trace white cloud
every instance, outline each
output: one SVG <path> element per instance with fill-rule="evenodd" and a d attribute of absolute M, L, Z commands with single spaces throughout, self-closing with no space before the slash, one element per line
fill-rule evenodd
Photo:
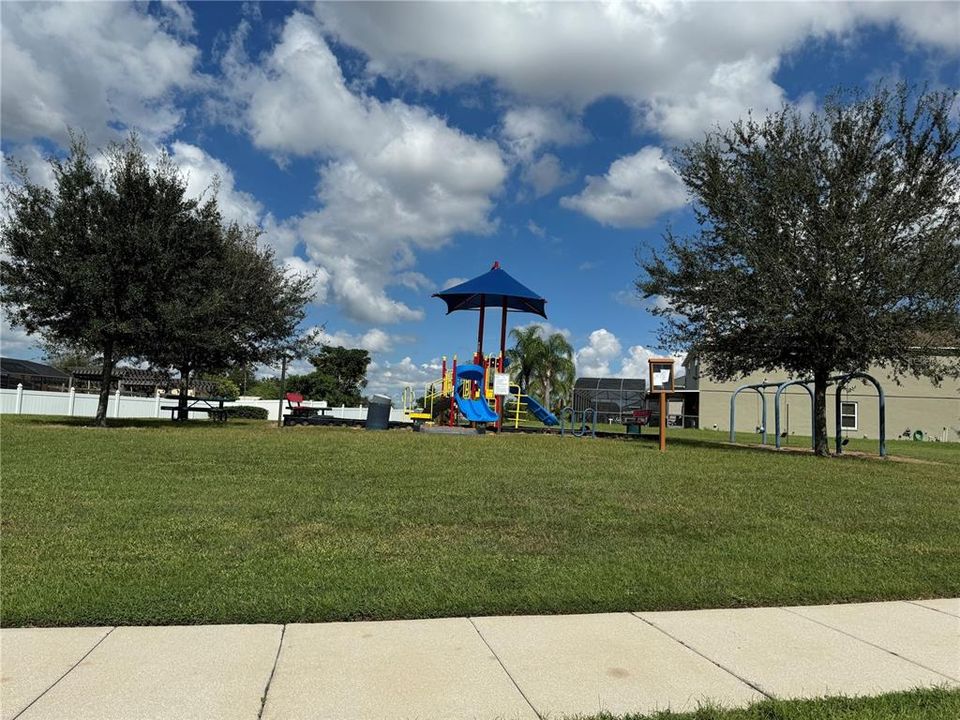
<path fill-rule="evenodd" d="M 408 355 L 397 362 L 373 362 L 368 368 L 367 376 L 368 382 L 366 390 L 369 393 L 377 393 L 397 397 L 405 385 L 413 386 L 418 395 L 424 390 L 426 384 L 440 379 L 441 371 L 441 364 L 438 358 L 425 363 L 415 364 Z"/>
<path fill-rule="evenodd" d="M 531 234 L 539 238 L 543 238 L 546 236 L 546 232 L 544 228 L 540 226 L 532 220 L 529 220 L 527 224 L 527 228 Z"/>
<path fill-rule="evenodd" d="M 895 26 L 906 40 L 913 43 L 938 46 L 948 51 L 956 52 L 960 51 L 960 13 L 955 2 L 886 2 L 882 3 L 864 3 L 863 7 L 857 8 L 870 20 Z"/>
<path fill-rule="evenodd" d="M 671 89 L 655 93 L 638 106 L 638 123 L 657 132 L 662 136 L 675 139 L 695 138 L 718 125 L 723 126 L 743 115 L 746 110 L 755 109 L 759 115 L 779 107 L 786 99 L 784 91 L 771 80 L 779 64 L 778 57 L 760 58 L 750 56 L 731 62 L 717 65 L 700 86 L 685 93 L 678 93 Z"/>
<path fill-rule="evenodd" d="M 396 283 L 422 289 L 428 285 L 411 273 L 416 251 L 442 248 L 457 232 L 489 233 L 496 225 L 488 216 L 508 170 L 496 143 L 469 136 L 422 108 L 396 100 L 386 103 L 349 87 L 315 20 L 297 11 L 287 20 L 278 42 L 258 65 L 247 61 L 236 41 L 224 64 L 231 96 L 255 145 L 275 153 L 327 157 L 321 168 L 317 195 L 322 207 L 292 223 L 311 262 L 329 272 L 331 296 L 349 317 L 361 322 L 386 323 L 421 319 L 424 313 L 388 296 L 385 288 Z"/>
<path fill-rule="evenodd" d="M 314 8 L 328 31 L 369 55 L 368 73 L 413 80 L 426 88 L 448 87 L 489 77 L 526 106 L 566 107 L 576 111 L 605 96 L 623 97 L 635 108 L 640 122 L 673 139 L 695 136 L 714 123 L 732 120 L 751 108 L 760 113 L 779 104 L 784 92 L 772 79 L 781 57 L 808 39 L 848 35 L 865 26 L 893 24 L 907 40 L 955 53 L 960 47 L 960 22 L 955 3 L 719 3 L 665 2 L 525 3 L 321 3 Z M 536 139 L 533 133 L 513 132 L 514 137 Z"/>
<path fill-rule="evenodd" d="M 170 156 L 183 173 L 187 180 L 187 194 L 192 197 L 202 197 L 210 190 L 215 179 L 219 180 L 217 199 L 220 210 L 226 220 L 235 221 L 241 224 L 259 224 L 263 213 L 263 205 L 251 195 L 236 188 L 234 173 L 227 165 L 198 147 L 184 142 L 176 141 L 170 147 Z"/>
<path fill-rule="evenodd" d="M 235 176 L 231 168 L 199 147 L 185 142 L 175 141 L 166 148 L 171 160 L 180 169 L 186 181 L 186 190 L 188 197 L 203 198 L 214 189 L 214 181 L 218 180 L 217 197 L 220 210 L 226 220 L 246 224 L 260 224 L 264 221 L 262 204 L 251 194 L 237 189 Z M 47 155 L 37 144 L 28 143 L 15 146 L 8 156 L 4 155 L 3 180 L 9 180 L 9 170 L 6 164 L 8 158 L 26 166 L 30 181 L 51 189 L 54 184 L 54 174 Z M 161 146 L 145 141 L 143 147 L 148 159 L 155 162 L 160 156 Z M 102 155 L 93 154 L 94 163 L 105 169 Z M 271 216 L 269 223 L 274 224 Z"/>
<path fill-rule="evenodd" d="M 577 175 L 564 168 L 557 156 L 551 153 L 544 153 L 537 157 L 537 153 L 546 145 L 567 145 L 582 142 L 587 139 L 587 133 L 579 122 L 560 109 L 535 106 L 524 106 L 510 109 L 504 115 L 501 133 L 505 143 L 514 159 L 521 165 L 521 181 L 532 188 L 535 197 L 542 197 L 559 187 L 573 181 Z"/>
<path fill-rule="evenodd" d="M 506 143 L 513 153 L 521 159 L 528 160 L 543 146 L 548 144 L 567 145 L 585 141 L 588 135 L 578 121 L 570 117 L 561 109 L 533 106 L 510 108 L 504 115 L 502 134 Z"/>
<path fill-rule="evenodd" d="M 319 305 L 326 303 L 329 299 L 331 278 L 329 272 L 324 268 L 318 266 L 295 255 L 281 257 L 281 263 L 288 273 L 295 275 L 308 276 L 312 277 L 310 292 L 313 297 L 312 303 Z"/>
<path fill-rule="evenodd" d="M 577 350 L 576 355 L 577 375 L 585 377 L 600 377 L 647 378 L 649 374 L 648 360 L 653 357 L 672 357 L 676 360 L 675 371 L 678 377 L 683 374 L 682 363 L 685 355 L 672 355 L 650 350 L 640 345 L 629 346 L 625 355 L 621 355 L 622 349 L 621 341 L 610 331 L 602 328 L 591 332 L 587 345 Z"/>
<path fill-rule="evenodd" d="M 674 368 L 675 378 L 684 375 L 683 362 L 686 354 L 674 355 L 652 351 L 639 345 L 629 347 L 626 357 L 622 358 L 619 377 L 644 379 L 649 377 L 649 359 L 653 358 L 672 357 L 675 361 Z"/>
<path fill-rule="evenodd" d="M 576 179 L 576 173 L 571 170 L 564 168 L 558 157 L 550 153 L 546 153 L 528 164 L 524 165 L 521 174 L 521 180 L 532 188 L 535 197 L 540 198 L 550 193 L 554 190 L 570 183 Z"/>
<path fill-rule="evenodd" d="M 578 376 L 593 377 L 605 377 L 611 375 L 611 364 L 620 354 L 622 347 L 620 342 L 614 334 L 602 328 L 592 332 L 589 336 L 587 345 L 577 350 L 575 354 L 575 359 Z"/>
<path fill-rule="evenodd" d="M 160 138 L 170 133 L 181 122 L 182 112 L 175 102 L 176 90 L 195 87 L 201 82 L 193 69 L 200 55 L 197 48 L 177 36 L 187 17 L 183 9 L 172 9 L 159 18 L 149 14 L 145 5 L 124 3 L 4 3 L 2 30 L 2 91 L 2 135 L 6 141 L 25 141 L 45 137 L 65 145 L 69 126 L 85 131 L 95 147 L 117 137 L 125 129 L 137 129 L 149 138 Z M 174 31 L 168 21 L 179 14 L 182 19 Z"/>
<path fill-rule="evenodd" d="M 193 12 L 187 4 L 178 0 L 161 0 L 160 6 L 161 10 L 160 19 L 164 26 L 170 29 L 172 32 L 186 36 L 193 36 L 197 33 L 194 22 Z"/>
<path fill-rule="evenodd" d="M 54 188 L 54 173 L 46 155 L 37 144 L 29 143 L 19 145 L 13 148 L 9 154 L 0 154 L 2 158 L 2 168 L 0 168 L 0 178 L 4 183 L 13 181 L 8 162 L 13 162 L 25 166 L 29 181 L 47 188 Z"/>
<path fill-rule="evenodd" d="M 563 197 L 560 202 L 563 207 L 579 211 L 606 225 L 617 227 L 640 227 L 651 224 L 662 213 L 681 207 L 687 203 L 687 197 L 683 183 L 664 157 L 661 148 L 646 146 L 635 154 L 623 157 L 613 162 L 605 176 L 587 176 L 587 187 L 577 195 Z"/>
<path fill-rule="evenodd" d="M 13 326 L 9 323 L 6 313 L 0 308 L 0 354 L 7 357 L 15 357 L 25 359 L 37 358 L 42 355 L 38 342 L 40 336 L 34 335 L 28 335 L 22 328 Z"/>
<path fill-rule="evenodd" d="M 331 332 L 321 331 L 318 336 L 318 340 L 323 344 L 347 348 L 361 348 L 373 353 L 380 353 L 390 351 L 398 343 L 413 342 L 412 338 L 408 336 L 393 335 L 378 328 L 373 328 L 359 335 L 355 335 L 342 331 Z"/>

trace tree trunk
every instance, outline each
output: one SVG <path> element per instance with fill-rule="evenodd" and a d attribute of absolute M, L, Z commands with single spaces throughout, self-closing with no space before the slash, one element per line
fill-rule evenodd
<path fill-rule="evenodd" d="M 180 376 L 177 417 L 178 420 L 187 420 L 189 416 L 187 409 L 189 387 L 190 365 L 179 368 Z"/>
<path fill-rule="evenodd" d="M 103 365 L 101 379 L 101 384 L 97 409 L 94 420 L 94 426 L 107 427 L 107 416 L 113 369 L 114 371 L 115 361 L 113 351 L 113 341 L 107 341 L 102 349 L 103 351 Z"/>
<path fill-rule="evenodd" d="M 828 372 L 824 370 L 817 370 L 814 374 L 814 412 L 815 454 L 821 456 L 829 456 L 829 441 L 826 423 L 826 400 L 828 377 Z"/>
<path fill-rule="evenodd" d="M 544 384 L 544 391 L 543 406 L 549 411 L 551 407 L 550 400 L 552 390 L 550 380 L 548 376 Z"/>

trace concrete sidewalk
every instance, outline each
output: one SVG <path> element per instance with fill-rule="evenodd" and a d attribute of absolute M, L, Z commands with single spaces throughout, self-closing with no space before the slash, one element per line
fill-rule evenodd
<path fill-rule="evenodd" d="M 932 685 L 960 687 L 960 599 L 805 607 L 555 616 L 485 617 L 403 621 L 280 625 L 31 629 L 0 630 L 0 718 L 32 720 L 258 719 L 449 718 L 551 718 L 608 711 L 615 714 L 690 709 L 707 700 L 727 706 L 743 705 L 767 697 L 792 698 L 834 694 L 872 694 Z"/>

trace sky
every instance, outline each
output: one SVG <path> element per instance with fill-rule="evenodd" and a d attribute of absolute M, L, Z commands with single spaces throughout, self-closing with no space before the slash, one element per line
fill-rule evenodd
<path fill-rule="evenodd" d="M 547 300 L 548 332 L 562 332 L 575 349 L 579 375 L 645 377 L 648 357 L 678 350 L 657 347 L 657 319 L 648 311 L 664 300 L 636 296 L 637 262 L 660 248 L 664 231 L 695 231 L 688 193 L 668 162 L 677 148 L 750 113 L 759 118 L 789 102 L 814 112 L 835 87 L 865 88 L 903 80 L 936 88 L 960 86 L 960 3 L 702 3 L 657 1 L 646 3 L 121 3 L 1 3 L 0 148 L 5 159 L 26 163 L 35 182 L 50 183 L 46 158 L 64 153 L 70 129 L 81 130 L 96 148 L 136 131 L 150 154 L 169 153 L 184 172 L 191 194 L 202 195 L 219 177 L 219 201 L 226 218 L 262 227 L 262 240 L 290 270 L 315 273 L 315 294 L 304 327 L 324 326 L 325 342 L 370 350 L 369 390 L 396 395 L 403 384 L 436 378 L 441 356 L 470 356 L 476 344 L 476 312 L 447 315 L 434 292 L 487 271 L 495 262 Z M 40 358 L 35 341 L 3 320 L 0 345 L 5 356 Z M 489 313 L 484 347 L 496 349 L 499 314 Z M 535 321 L 534 316 L 511 313 L 510 328 Z"/>

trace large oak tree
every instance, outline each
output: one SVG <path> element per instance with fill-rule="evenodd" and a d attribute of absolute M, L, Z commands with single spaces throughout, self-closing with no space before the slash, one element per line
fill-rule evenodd
<path fill-rule="evenodd" d="M 14 167 L 14 181 L 4 187 L 5 212 L 0 227 L 2 286 L 0 297 L 13 322 L 53 343 L 98 354 L 103 362 L 101 389 L 95 423 L 105 424 L 111 381 L 117 360 L 138 354 L 156 331 L 159 303 L 176 274 L 176 251 L 196 232 L 196 202 L 186 197 L 184 180 L 166 155 L 151 165 L 135 138 L 110 147 L 104 154 L 105 170 L 94 163 L 81 136 L 74 137 L 68 158 L 50 160 L 55 184 L 50 189 L 32 182 L 23 167 Z"/>
<path fill-rule="evenodd" d="M 165 154 L 152 162 L 133 136 L 125 143 L 111 146 L 104 155 L 104 168 L 96 167 L 81 139 L 76 139 L 66 160 L 52 159 L 54 189 L 33 184 L 21 167 L 14 182 L 6 187 L 6 213 L 2 224 L 3 288 L 0 297 L 15 322 L 52 343 L 97 352 L 104 362 L 96 424 L 104 424 L 113 369 L 120 358 L 133 357 L 158 367 L 178 369 L 181 379 L 180 407 L 185 408 L 191 375 L 274 360 L 293 333 L 311 296 L 312 278 L 288 273 L 276 265 L 271 251 L 257 247 L 257 230 L 223 222 L 213 187 L 204 202 L 186 197 L 186 180 Z"/>
<path fill-rule="evenodd" d="M 959 358 L 938 352 L 945 345 L 955 346 L 960 335 L 960 166 L 956 92 L 913 92 L 903 87 L 879 90 L 869 96 L 836 94 L 819 110 L 807 113 L 789 105 L 762 120 L 748 118 L 679 149 L 673 165 L 691 193 L 698 230 L 686 236 L 667 231 L 664 249 L 640 263 L 645 273 L 636 282 L 641 295 L 663 297 L 661 340 L 667 346 L 701 353 L 707 373 L 724 380 L 755 371 L 782 371 L 813 380 L 817 453 L 827 455 L 826 392 L 830 375 L 884 364 L 895 373 L 927 374 L 937 379 L 960 372 Z"/>

